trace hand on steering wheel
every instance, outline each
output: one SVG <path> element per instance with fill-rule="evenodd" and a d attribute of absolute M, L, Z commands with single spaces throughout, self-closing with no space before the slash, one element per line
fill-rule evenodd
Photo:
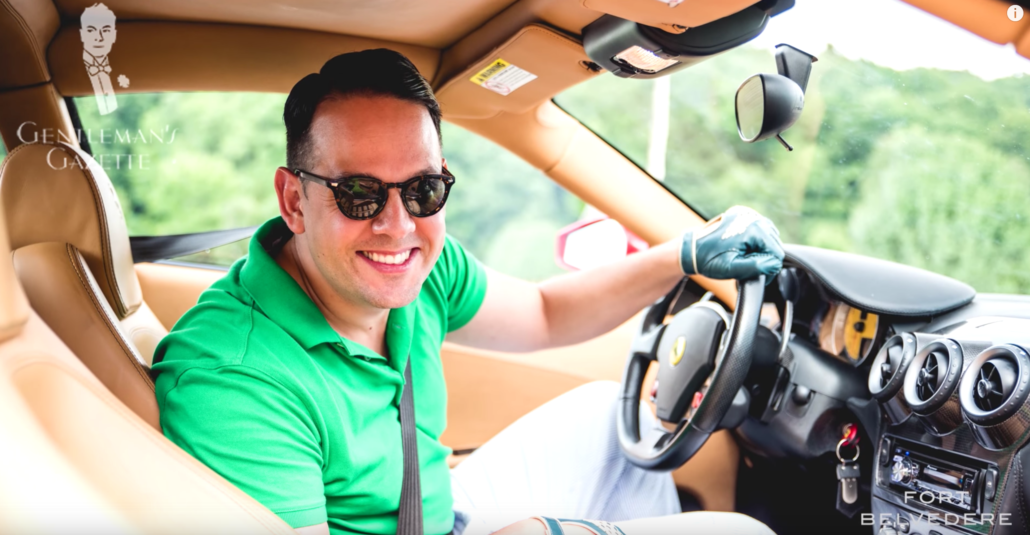
<path fill-rule="evenodd" d="M 647 310 L 639 332 L 632 345 L 623 376 L 617 425 L 620 445 L 629 460 L 640 467 L 656 470 L 673 470 L 695 454 L 723 420 L 742 386 L 751 364 L 754 342 L 764 295 L 764 285 L 772 280 L 781 268 L 784 254 L 778 231 L 770 221 L 753 210 L 738 206 L 730 209 L 701 228 L 685 234 L 681 246 L 680 265 L 686 275 L 698 274 L 712 278 L 738 278 L 738 293 L 735 311 L 730 320 L 722 308 L 710 302 L 699 302 L 677 313 L 668 323 L 664 321 L 686 281 L 682 281 L 667 295 Z M 646 430 L 642 437 L 639 425 L 640 399 L 644 377 L 652 361 L 658 361 L 656 414 L 661 420 L 676 424 L 676 429 L 670 432 L 662 428 Z"/>
<path fill-rule="evenodd" d="M 741 206 L 734 206 L 701 227 L 684 234 L 680 251 L 680 267 L 686 275 L 698 274 L 715 279 L 730 279 L 745 280 L 764 275 L 767 283 L 771 282 L 782 266 L 784 253 L 778 230 L 770 220 L 752 209 Z"/>

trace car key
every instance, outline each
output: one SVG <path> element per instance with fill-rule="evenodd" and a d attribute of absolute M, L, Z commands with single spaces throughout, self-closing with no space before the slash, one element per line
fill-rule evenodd
<path fill-rule="evenodd" d="M 847 444 L 848 441 L 846 437 L 840 441 L 837 446 L 836 451 L 837 456 L 841 463 L 836 469 L 837 474 L 837 478 L 840 483 L 839 490 L 841 501 L 846 504 L 852 504 L 856 502 L 858 497 L 858 481 L 860 474 L 860 466 L 857 462 L 860 452 L 858 444 L 853 444 L 855 448 L 855 453 L 854 457 L 850 459 L 846 459 L 841 456 L 841 447 Z"/>

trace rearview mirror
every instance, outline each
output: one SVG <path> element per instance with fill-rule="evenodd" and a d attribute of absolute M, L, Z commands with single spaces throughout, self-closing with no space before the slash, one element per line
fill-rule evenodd
<path fill-rule="evenodd" d="M 743 141 L 751 143 L 776 136 L 789 150 L 793 149 L 778 135 L 793 125 L 800 116 L 804 105 L 804 94 L 798 85 L 786 77 L 774 74 L 757 74 L 747 79 L 738 89 L 736 95 L 736 116 L 738 132 Z"/>
<path fill-rule="evenodd" d="M 786 44 L 777 45 L 776 61 L 779 74 L 757 74 L 745 80 L 737 90 L 735 104 L 738 133 L 743 141 L 751 143 L 775 136 L 788 151 L 793 150 L 780 134 L 792 126 L 800 116 L 804 106 L 804 97 L 811 70 L 811 64 L 818 60 L 813 56 Z"/>

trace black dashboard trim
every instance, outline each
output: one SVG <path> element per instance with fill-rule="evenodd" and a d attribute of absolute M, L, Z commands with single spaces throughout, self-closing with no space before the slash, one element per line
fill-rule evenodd
<path fill-rule="evenodd" d="M 786 243 L 785 248 L 786 256 L 785 265 L 795 265 L 802 268 L 847 304 L 878 314 L 901 317 L 928 318 L 954 310 L 971 302 L 976 295 L 975 289 L 965 283 L 925 270 L 892 262 L 854 254 L 807 246 Z"/>

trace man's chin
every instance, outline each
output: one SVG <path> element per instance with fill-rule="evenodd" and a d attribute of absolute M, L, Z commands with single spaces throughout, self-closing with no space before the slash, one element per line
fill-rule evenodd
<path fill-rule="evenodd" d="M 415 301 L 420 293 L 420 286 L 415 288 L 402 290 L 395 288 L 382 291 L 372 291 L 366 290 L 364 297 L 366 301 L 373 307 L 383 309 L 392 309 L 401 308 Z"/>

